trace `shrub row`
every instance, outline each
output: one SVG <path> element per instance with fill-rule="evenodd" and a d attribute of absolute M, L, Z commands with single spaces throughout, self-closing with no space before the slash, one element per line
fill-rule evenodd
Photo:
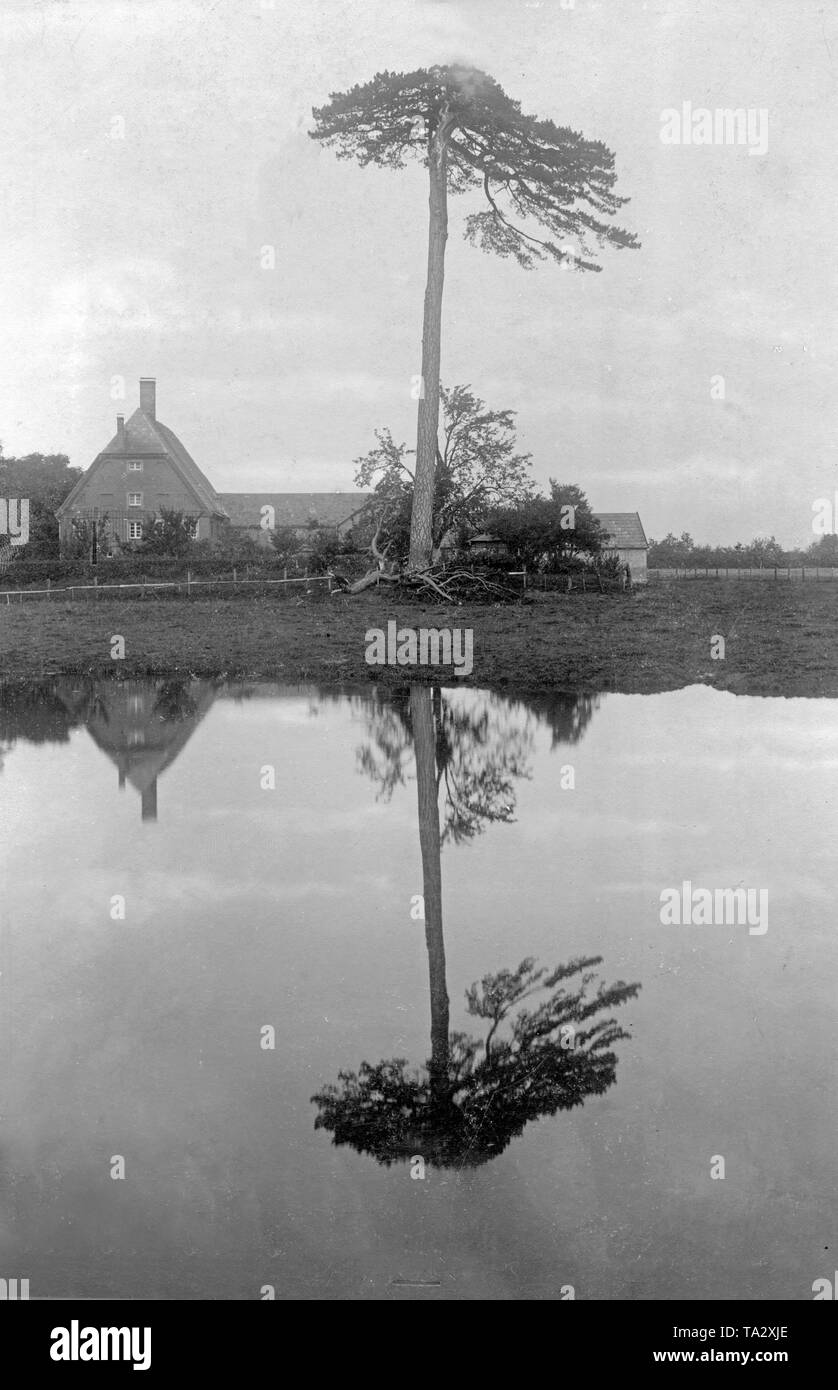
<path fill-rule="evenodd" d="M 86 561 L 70 559 L 53 559 L 37 561 L 14 561 L 4 570 L 0 571 L 0 589 L 47 587 L 47 579 L 55 588 L 74 584 L 92 584 L 96 578 L 100 584 L 133 583 L 147 581 L 186 580 L 188 571 L 195 579 L 231 579 L 235 568 L 239 578 L 259 577 L 282 578 L 285 568 L 283 560 L 268 553 L 255 562 L 233 564 L 229 559 L 211 558 L 189 560 L 169 558 L 130 556 L 118 559 L 105 559 L 94 565 Z M 288 578 L 305 574 L 305 566 L 287 565 Z"/>

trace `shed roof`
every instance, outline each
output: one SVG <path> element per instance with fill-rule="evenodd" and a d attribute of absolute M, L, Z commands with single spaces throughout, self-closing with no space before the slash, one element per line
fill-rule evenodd
<path fill-rule="evenodd" d="M 608 534 L 613 548 L 626 549 L 648 549 L 648 543 L 638 512 L 631 513 L 595 513 L 595 518 Z"/>

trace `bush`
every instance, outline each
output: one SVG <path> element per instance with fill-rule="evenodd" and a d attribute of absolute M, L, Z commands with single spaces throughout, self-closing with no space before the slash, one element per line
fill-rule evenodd
<path fill-rule="evenodd" d="M 90 584 L 97 578 L 99 584 L 112 584 L 185 580 L 189 571 L 194 579 L 229 579 L 236 567 L 241 578 L 263 575 L 267 578 L 282 578 L 283 567 L 270 552 L 259 550 L 259 563 L 252 564 L 232 563 L 228 558 L 204 552 L 203 556 L 185 559 L 149 557 L 136 552 L 126 552 L 119 559 L 102 559 L 94 566 L 88 560 L 67 558 L 38 561 L 14 560 L 0 577 L 0 589 L 46 588 L 48 578 L 55 587 Z"/>

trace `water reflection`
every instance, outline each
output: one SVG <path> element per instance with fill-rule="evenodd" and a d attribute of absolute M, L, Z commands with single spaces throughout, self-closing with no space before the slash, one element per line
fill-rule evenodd
<path fill-rule="evenodd" d="M 408 1062 L 399 1058 L 361 1064 L 358 1072 L 341 1071 L 338 1085 L 328 1085 L 312 1098 L 319 1111 L 314 1127 L 329 1130 L 336 1145 L 348 1144 L 387 1165 L 416 1156 L 438 1166 L 475 1167 L 499 1155 L 531 1120 L 582 1104 L 587 1096 L 604 1092 L 616 1081 L 615 1042 L 630 1035 L 602 1013 L 637 995 L 639 984 L 592 987 L 601 957 L 582 957 L 548 971 L 529 956 L 515 968 L 488 974 L 466 991 L 468 1013 L 487 1022 L 485 1039 L 450 1030 L 442 913 L 441 849 L 446 837 L 454 843 L 479 833 L 488 822 L 510 820 L 514 808 L 513 779 L 529 775 L 525 758 L 532 735 L 492 701 L 464 708 L 451 705 L 440 690 L 416 686 L 398 694 L 368 716 L 374 747 L 362 750 L 360 764 L 388 796 L 403 779 L 411 745 L 416 774 L 431 1018 L 431 1053 L 424 1072 L 407 1073 Z M 580 737 L 584 726 L 564 704 L 560 710 L 562 725 Z M 439 792 L 444 789 L 443 825 L 440 829 Z M 539 996 L 532 1008 L 520 1007 Z"/>
<path fill-rule="evenodd" d="M 531 777 L 530 763 L 536 726 L 541 723 L 550 728 L 553 751 L 561 744 L 577 744 L 582 738 L 599 704 L 599 697 L 565 692 L 538 693 L 512 698 L 471 691 L 464 700 L 459 693 L 437 687 L 421 687 L 431 695 L 436 787 L 443 792 L 441 843 L 459 843 L 481 833 L 489 823 L 513 821 L 515 808 L 514 781 Z M 409 686 L 392 690 L 372 688 L 352 698 L 366 720 L 368 740 L 358 751 L 359 768 L 376 784 L 378 798 L 387 802 L 410 775 L 414 758 L 413 691 Z M 348 698 L 322 689 L 318 693 L 320 703 Z"/>
<path fill-rule="evenodd" d="M 441 849 L 476 838 L 490 824 L 512 822 L 516 807 L 515 781 L 529 779 L 535 729 L 540 722 L 551 728 L 552 747 L 581 740 L 596 708 L 596 698 L 554 693 L 515 700 L 418 686 L 386 691 L 368 689 L 352 697 L 368 735 L 358 754 L 358 766 L 386 802 L 412 774 L 416 777 L 431 1011 L 431 1054 L 426 1074 L 408 1074 L 406 1060 L 363 1063 L 358 1073 L 341 1073 L 341 1087 L 326 1087 L 314 1098 L 319 1109 L 316 1125 L 331 1131 L 336 1144 L 350 1143 L 386 1164 L 417 1151 L 439 1165 L 475 1166 L 500 1153 L 529 1120 L 573 1106 L 613 1085 L 617 1071 L 613 1043 L 626 1035 L 612 1019 L 596 1016 L 634 996 L 640 986 L 620 983 L 591 993 L 598 956 L 581 957 L 549 971 L 528 957 L 515 968 L 488 974 L 467 992 L 468 1013 L 487 1022 L 486 1038 L 449 1032 L 449 1004 L 442 919 Z M 119 789 L 129 783 L 140 796 L 142 821 L 157 820 L 157 780 L 175 761 L 218 696 L 249 700 L 275 693 L 272 686 L 231 685 L 197 679 L 88 681 L 59 678 L 38 685 L 0 690 L 0 740 L 7 748 L 18 740 L 67 742 L 73 728 L 84 727 L 97 747 L 117 766 Z M 346 699 L 324 691 L 310 708 L 313 715 L 329 700 Z M 521 1006 L 539 995 L 534 1009 Z"/>
<path fill-rule="evenodd" d="M 84 726 L 98 748 L 117 765 L 119 790 L 128 783 L 140 794 L 142 821 L 157 820 L 157 779 L 174 763 L 217 698 L 244 701 L 276 697 L 283 688 L 264 681 L 256 685 L 189 678 L 97 681 L 80 678 L 54 678 L 40 682 L 0 686 L 0 759 L 17 741 L 65 743 L 73 730 Z M 552 746 L 580 741 L 598 704 L 598 697 L 554 692 L 512 700 L 486 695 L 469 704 L 434 686 L 432 693 L 436 782 L 445 789 L 442 842 L 458 843 L 480 833 L 488 823 L 514 819 L 514 780 L 531 776 L 527 761 L 533 746 L 534 725 L 542 721 L 552 732 Z M 372 687 L 359 692 L 318 691 L 309 713 L 315 718 L 322 704 L 350 701 L 363 715 L 369 738 L 358 754 L 361 769 L 376 784 L 381 800 L 389 800 L 398 786 L 403 785 L 412 761 L 414 740 L 409 686 L 382 693 Z"/>
<path fill-rule="evenodd" d="M 194 722 L 213 687 L 50 682 L 0 693 L 0 749 L 14 743 L 0 777 L 0 1227 L 6 1263 L 31 1279 L 33 1297 L 254 1299 L 268 1282 L 281 1298 L 402 1298 L 404 1278 L 436 1280 L 440 1298 L 553 1299 L 564 1282 L 589 1299 L 808 1299 L 829 1234 L 835 1178 L 834 1065 L 836 942 L 833 924 L 838 701 L 739 697 L 702 687 L 656 695 L 604 695 L 599 702 L 503 697 L 473 690 L 428 691 L 417 710 L 406 693 L 346 690 L 340 699 L 253 681 L 219 686 L 199 728 Z M 683 881 L 763 884 L 771 895 L 771 928 L 762 938 L 718 928 L 661 929 L 660 888 Z M 140 824 L 141 788 L 128 780 L 131 731 L 160 741 L 159 824 Z M 362 766 L 366 749 L 384 776 L 397 762 L 402 779 L 389 796 Z M 593 971 L 607 982 L 643 980 L 636 999 L 599 993 Z M 426 1157 L 429 1182 L 411 1182 L 407 1158 Z M 113 1183 L 108 1158 L 125 1154 L 129 1180 Z M 728 1181 L 711 1181 L 711 1155 L 726 1155 Z M 125 895 L 127 920 L 110 919 L 112 894 Z M 562 1042 L 596 1027 L 576 1057 Z M 425 893 L 425 921 L 411 918 L 411 896 Z M 264 763 L 276 767 L 276 791 L 262 789 Z M 425 815 L 418 817 L 417 729 Z M 263 1025 L 275 1027 L 275 1050 L 262 1050 Z M 564 762 L 575 766 L 575 789 L 565 791 Z M 125 793 L 118 793 L 117 758 L 125 759 Z M 506 733 L 515 738 L 515 758 L 504 763 Z"/>
<path fill-rule="evenodd" d="M 84 726 L 97 746 L 117 765 L 119 790 L 128 783 L 140 794 L 142 821 L 157 821 L 157 780 L 178 757 L 214 701 L 219 683 L 187 678 L 162 680 L 92 681 L 61 679 L 22 688 L 7 687 L 0 691 L 0 745 L 11 746 L 20 738 L 35 742 L 65 742 L 74 728 Z"/>

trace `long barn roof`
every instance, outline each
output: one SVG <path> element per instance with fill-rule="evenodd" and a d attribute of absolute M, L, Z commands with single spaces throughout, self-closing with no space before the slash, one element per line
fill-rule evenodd
<path fill-rule="evenodd" d="M 220 493 L 219 499 L 234 526 L 254 528 L 260 526 L 262 506 L 269 505 L 275 509 L 275 525 L 302 528 L 314 520 L 321 526 L 338 526 L 361 509 L 372 493 L 351 491 L 346 493 L 330 492 L 294 493 Z"/>

